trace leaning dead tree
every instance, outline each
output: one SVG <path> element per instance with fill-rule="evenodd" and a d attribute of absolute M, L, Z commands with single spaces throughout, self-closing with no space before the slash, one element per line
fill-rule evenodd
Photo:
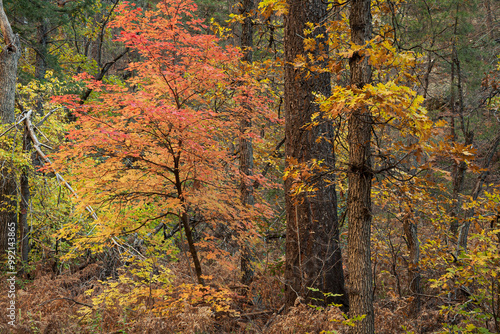
<path fill-rule="evenodd" d="M 31 118 L 33 114 L 32 110 L 25 112 L 20 105 L 20 109 L 24 112 L 22 116 L 18 121 L 14 123 L 3 132 L 0 134 L 0 138 L 7 134 L 19 125 L 24 124 L 25 131 L 23 145 L 23 150 L 26 151 L 26 143 L 30 142 L 29 148 L 34 150 L 42 162 L 50 165 L 52 162 L 43 151 L 41 147 L 46 147 L 50 149 L 50 147 L 40 142 L 36 133 L 38 129 L 37 126 L 32 123 Z M 78 194 L 66 180 L 56 170 L 52 170 L 58 182 L 69 190 L 75 198 L 79 198 Z M 91 206 L 86 206 L 86 209 L 93 219 L 97 220 L 97 215 Z M 25 200 L 22 189 L 21 190 L 21 195 L 23 198 L 21 202 L 21 211 L 28 210 L 28 206 L 23 204 Z M 14 213 L 13 217 L 14 221 L 16 216 L 15 205 L 15 196 L 13 202 Z M 55 110 L 51 110 L 40 123 L 42 123 L 46 118 L 52 114 Z M 26 233 L 22 233 L 23 241 L 23 246 L 25 243 Z M 21 212 L 21 216 L 27 216 L 25 213 Z M 21 183 L 23 181 L 21 175 Z M 23 251 L 25 247 L 22 247 Z M 23 256 L 23 261 L 24 260 L 24 253 Z M 14 186 L 16 185 L 14 181 Z M 15 187 L 14 192 L 15 194 Z"/>
<path fill-rule="evenodd" d="M 33 148 L 42 161 L 48 164 L 52 163 L 50 159 L 45 155 L 41 148 L 44 144 L 39 141 L 35 131 L 35 125 L 33 125 L 31 121 L 31 117 L 34 111 L 29 110 L 23 119 L 29 136 L 31 140 Z M 75 190 L 71 186 L 61 175 L 54 170 L 54 173 L 58 182 L 63 185 L 77 198 L 79 197 Z M 97 216 L 95 212 L 92 207 L 86 205 L 86 210 L 89 212 L 93 219 L 97 220 Z"/>

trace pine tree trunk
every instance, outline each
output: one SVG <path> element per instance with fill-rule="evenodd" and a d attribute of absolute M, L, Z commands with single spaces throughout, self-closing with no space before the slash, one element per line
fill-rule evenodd
<path fill-rule="evenodd" d="M 356 322 L 356 326 L 350 329 L 350 333 L 374 334 L 373 285 L 370 244 L 372 215 L 371 192 L 372 173 L 371 158 L 371 147 L 372 118 L 367 106 L 353 111 L 349 118 L 348 125 L 349 161 L 348 180 L 349 184 L 348 193 L 348 264 L 349 272 L 348 283 L 350 314 L 350 318 L 365 316 L 362 320 Z M 352 42 L 358 45 L 362 45 L 371 38 L 371 5 L 370 0 L 352 0 L 349 19 L 350 23 Z M 356 51 L 349 60 L 351 72 L 351 85 L 353 89 L 361 89 L 371 81 L 371 69 L 367 60 Z"/>
<path fill-rule="evenodd" d="M 288 177 L 285 181 L 285 190 L 287 221 L 285 279 L 286 307 L 293 306 L 298 296 L 305 302 L 321 303 L 310 298 L 318 298 L 324 304 L 333 302 L 344 305 L 347 310 L 348 302 L 344 285 L 341 250 L 339 244 L 339 234 L 336 191 L 333 185 L 334 177 L 325 172 L 321 176 L 305 178 L 301 180 L 307 187 L 312 186 L 315 191 L 292 194 L 295 180 Z M 306 2 L 298 0 L 290 0 L 288 4 L 288 13 L 285 18 L 285 96 L 286 168 L 293 169 L 296 164 L 310 165 L 314 159 L 324 161 L 326 166 L 333 168 L 335 164 L 334 150 L 332 145 L 333 127 L 330 121 L 319 118 L 320 124 L 310 129 L 304 129 L 305 125 L 311 122 L 311 116 L 319 111 L 313 93 L 319 93 L 327 96 L 331 95 L 330 73 L 309 72 L 305 69 L 293 65 L 298 55 L 308 55 L 304 50 L 303 37 L 307 22 L 318 24 L 327 18 L 327 2 L 320 0 L 313 0 Z M 313 32 L 311 38 L 323 33 L 323 38 L 317 38 L 317 42 L 324 43 L 328 37 L 324 27 L 318 27 Z M 338 297 L 323 298 L 326 292 L 342 295 Z M 319 67 L 326 67 L 324 62 L 315 62 Z M 323 53 L 328 54 L 328 46 L 324 45 Z M 318 48 L 311 53 L 318 56 Z M 319 289 L 317 293 L 308 288 Z"/>
<path fill-rule="evenodd" d="M 19 37 L 13 33 L 9 22 L 3 8 L 3 1 L 0 0 L 0 23 L 5 45 L 0 53 L 0 120 L 2 124 L 9 124 L 14 122 L 15 118 L 15 94 L 18 62 L 21 52 Z M 16 197 L 16 178 L 11 161 L 3 160 L 0 164 L 0 247 L 3 252 L 8 248 L 8 224 L 16 223 L 16 236 L 17 234 Z"/>

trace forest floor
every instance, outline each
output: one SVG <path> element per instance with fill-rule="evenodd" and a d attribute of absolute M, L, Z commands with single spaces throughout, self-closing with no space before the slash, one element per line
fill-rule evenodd
<path fill-rule="evenodd" d="M 135 298 L 130 293 L 135 288 L 133 282 L 126 282 L 112 275 L 104 279 L 106 269 L 102 262 L 85 263 L 56 275 L 53 270 L 54 262 L 40 261 L 34 267 L 28 279 L 17 279 L 16 315 L 15 326 L 9 326 L 6 312 L 0 312 L 0 333 L 203 333 L 267 333 L 271 334 L 298 333 L 348 333 L 342 312 L 337 307 L 317 308 L 299 303 L 288 311 L 284 313 L 282 290 L 282 284 L 277 276 L 257 275 L 249 286 L 240 285 L 236 279 L 230 277 L 233 273 L 224 271 L 216 265 L 212 267 L 211 274 L 218 278 L 208 283 L 207 295 L 202 298 L 192 298 L 189 293 L 195 294 L 201 291 L 192 288 L 195 284 L 186 269 L 186 263 L 179 261 L 171 266 L 173 280 L 164 287 L 164 296 Z M 392 292 L 382 298 L 378 297 L 375 307 L 377 333 L 444 333 L 443 324 L 460 319 L 446 319 L 439 311 L 439 305 L 431 298 L 423 302 L 423 307 L 417 318 L 411 317 L 411 298 L 401 298 Z M 5 311 L 9 304 L 7 285 L 2 283 L 0 293 L 0 308 Z M 168 303 L 169 311 L 158 312 L 166 295 L 175 302 Z M 161 291 L 162 287 L 157 284 L 154 289 L 149 288 L 150 296 L 153 291 Z M 148 289 L 136 293 L 147 295 Z M 219 307 L 224 302 L 226 307 Z"/>

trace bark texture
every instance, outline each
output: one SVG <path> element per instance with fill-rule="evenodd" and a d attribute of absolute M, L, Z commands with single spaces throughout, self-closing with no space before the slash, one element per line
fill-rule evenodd
<path fill-rule="evenodd" d="M 453 43 L 452 53 L 451 76 L 451 83 L 450 87 L 451 91 L 451 119 L 450 121 L 451 135 L 453 143 L 457 143 L 456 125 L 455 118 L 459 119 L 460 129 L 464 138 L 464 145 L 467 146 L 473 144 L 474 132 L 468 130 L 468 126 L 464 118 L 464 94 L 462 82 L 462 73 L 457 51 L 455 44 Z M 452 180 L 452 193 L 453 205 L 451 213 L 451 221 L 450 228 L 452 245 L 456 246 L 458 243 L 458 233 L 463 222 L 462 207 L 462 199 L 461 194 L 463 190 L 465 178 L 465 173 L 467 170 L 467 164 L 463 161 L 458 162 L 453 159 Z M 456 92 L 458 93 L 458 101 L 456 101 Z M 455 89 L 455 76 L 456 78 L 456 91 Z M 457 29 L 455 24 L 455 36 Z"/>
<path fill-rule="evenodd" d="M 3 8 L 3 1 L 0 0 L 0 24 L 4 40 L 4 44 L 0 53 L 0 120 L 2 124 L 9 124 L 14 122 L 15 118 L 15 94 L 18 62 L 21 52 L 19 37 L 13 33 L 9 22 Z M 10 222 L 17 222 L 16 205 L 16 178 L 13 170 L 13 166 L 10 161 L 4 160 L 0 162 L 0 247 L 3 253 L 8 248 L 7 241 L 8 237 L 7 230 L 7 224 Z"/>
<path fill-rule="evenodd" d="M 244 113 L 240 122 L 240 130 L 241 134 L 239 142 L 240 162 L 240 172 L 242 176 L 240 183 L 240 198 L 243 205 L 254 206 L 253 186 L 246 176 L 253 176 L 253 147 L 251 139 L 243 135 L 251 128 L 252 124 L 250 115 L 251 111 L 246 103 L 243 107 Z M 241 38 L 241 47 L 244 53 L 242 61 L 248 63 L 252 63 L 253 31 L 253 26 L 251 13 L 254 8 L 254 0 L 243 0 L 241 14 L 245 16 L 242 27 Z M 254 274 L 254 269 L 251 262 L 252 258 L 251 251 L 247 243 L 243 243 L 241 251 L 242 284 L 249 284 L 253 278 Z"/>
<path fill-rule="evenodd" d="M 23 167 L 20 178 L 20 190 L 19 213 L 19 222 L 18 224 L 19 228 L 20 248 L 21 258 L 25 266 L 27 263 L 30 249 L 29 240 L 29 233 L 28 216 L 30 208 L 29 205 L 31 196 L 29 186 L 29 167 Z M 28 155 L 31 150 L 31 141 L 29 135 L 28 129 L 26 128 L 24 133 L 23 140 L 23 152 Z M 24 271 L 24 265 L 22 270 Z"/>
<path fill-rule="evenodd" d="M 417 225 L 412 220 L 412 214 L 408 211 L 403 220 L 403 226 L 409 254 L 408 267 L 410 282 L 409 288 L 413 298 L 410 304 L 409 313 L 412 317 L 417 317 L 420 312 L 421 306 L 421 296 L 420 279 L 421 277 L 419 269 L 419 258 L 420 254 Z"/>
<path fill-rule="evenodd" d="M 287 221 L 285 278 L 286 306 L 293 306 L 298 296 L 306 302 L 315 302 L 310 298 L 317 298 L 326 303 L 336 302 L 347 308 L 348 302 L 344 284 L 341 250 L 339 244 L 339 236 L 336 193 L 332 176 L 313 172 L 313 176 L 304 178 L 299 181 L 315 188 L 315 192 L 301 193 L 293 197 L 291 192 L 296 181 L 291 178 L 285 179 L 285 190 Z M 313 92 L 329 96 L 331 92 L 329 73 L 314 73 L 293 64 L 298 55 L 308 55 L 304 50 L 304 31 L 307 22 L 318 24 L 327 18 L 327 3 L 320 0 L 301 1 L 291 0 L 288 4 L 288 13 L 285 18 L 285 98 L 286 166 L 291 169 L 295 163 L 307 165 L 315 159 L 324 161 L 327 166 L 333 167 L 336 163 L 332 144 L 333 128 L 330 122 L 325 121 L 310 129 L 304 129 L 305 125 L 311 122 L 311 115 L 319 111 Z M 327 35 L 324 27 L 317 27 L 311 37 L 323 34 L 324 38 L 318 38 L 318 42 L 324 42 Z M 321 47 L 323 52 L 328 53 L 327 45 L 319 45 L 313 55 L 317 55 Z M 342 295 L 334 298 L 324 298 L 324 292 Z M 320 292 L 314 292 L 308 288 L 317 288 Z M 316 65 L 326 66 L 321 63 Z"/>
<path fill-rule="evenodd" d="M 371 142 L 372 120 L 368 107 L 363 107 L 353 111 L 349 118 L 348 126 L 349 159 L 348 180 L 349 184 L 348 193 L 348 266 L 349 270 L 348 285 L 350 312 L 350 318 L 365 316 L 362 320 L 358 321 L 356 326 L 350 329 L 350 333 L 369 334 L 374 333 L 373 285 L 370 244 L 372 215 L 371 192 L 372 179 L 373 175 L 371 163 Z M 352 42 L 358 45 L 362 45 L 371 38 L 371 5 L 370 0 L 352 0 L 349 19 L 350 23 Z M 355 52 L 349 60 L 351 75 L 351 85 L 353 89 L 361 89 L 371 81 L 371 69 L 366 58 Z"/>

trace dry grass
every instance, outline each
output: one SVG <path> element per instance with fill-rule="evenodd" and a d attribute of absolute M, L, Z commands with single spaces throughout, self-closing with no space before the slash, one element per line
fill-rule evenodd
<path fill-rule="evenodd" d="M 6 327 L 7 319 L 4 313 L 0 313 L 0 333 L 190 333 L 263 333 L 270 334 L 303 333 L 348 333 L 342 312 L 337 308 L 329 307 L 321 311 L 300 303 L 286 312 L 282 310 L 283 301 L 280 281 L 274 276 L 258 274 L 250 286 L 242 286 L 238 282 L 235 275 L 215 263 L 206 267 L 207 274 L 214 277 L 206 288 L 201 289 L 194 284 L 185 261 L 169 264 L 172 278 L 170 285 L 156 284 L 150 287 L 152 294 L 129 283 L 121 283 L 109 276 L 107 281 L 99 281 L 105 271 L 103 262 L 90 263 L 82 268 L 54 275 L 51 265 L 38 264 L 33 280 L 18 283 L 17 294 L 18 317 L 15 328 Z M 450 320 L 439 314 L 439 304 L 431 298 L 424 299 L 422 311 L 416 320 L 409 316 L 409 299 L 385 292 L 383 300 L 379 290 L 376 305 L 376 333 L 437 333 L 443 330 L 442 324 Z M 95 304 L 91 299 L 111 292 L 109 283 L 116 283 L 114 290 L 126 296 L 137 289 L 139 297 L 120 302 L 116 297 L 104 303 Z M 0 308 L 5 309 L 8 302 L 6 286 L 2 284 L 0 294 Z M 216 306 L 224 302 L 210 300 L 216 295 L 225 300 L 227 308 L 218 312 Z M 200 291 L 206 293 L 201 298 Z M 91 293 L 84 293 L 92 289 Z"/>

